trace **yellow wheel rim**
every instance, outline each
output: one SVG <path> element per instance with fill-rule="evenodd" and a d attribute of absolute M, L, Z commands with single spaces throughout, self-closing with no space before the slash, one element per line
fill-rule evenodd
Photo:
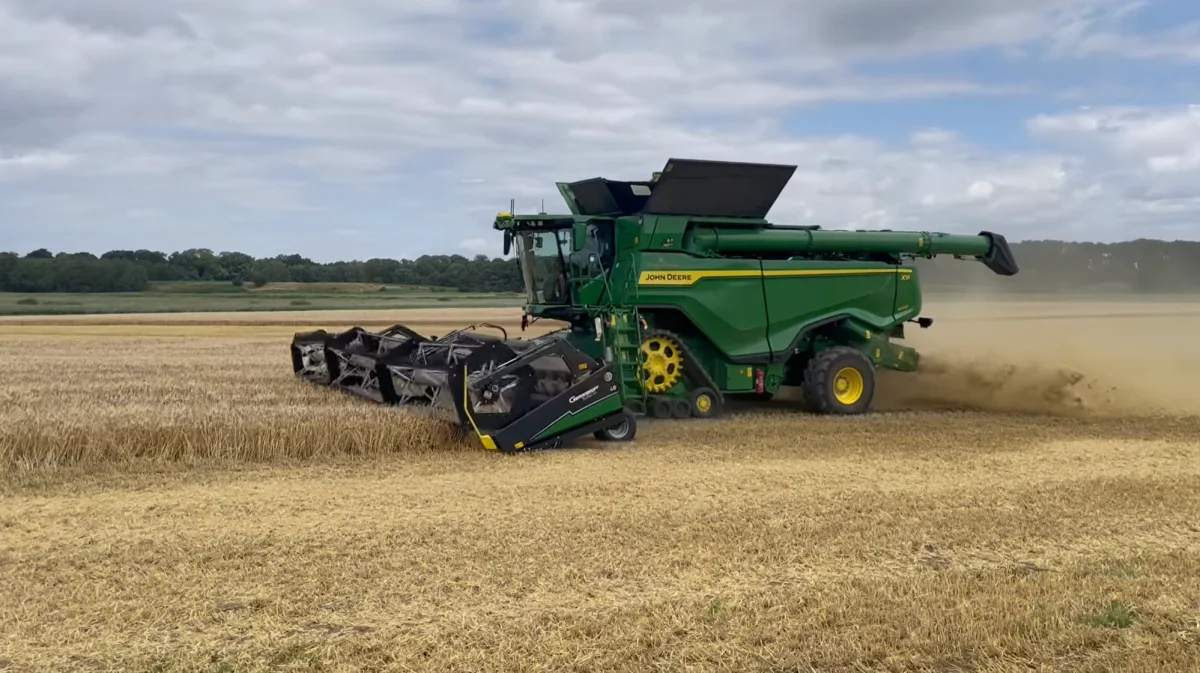
<path fill-rule="evenodd" d="M 642 343 L 640 349 L 643 356 L 643 378 L 646 389 L 652 393 L 663 393 L 670 389 L 679 379 L 682 373 L 682 358 L 678 344 L 673 340 L 659 335 L 645 339 Z"/>
<path fill-rule="evenodd" d="M 711 409 L 712 401 L 710 397 L 705 394 L 697 397 L 696 402 L 696 406 L 699 411 L 706 413 Z"/>
<path fill-rule="evenodd" d="M 838 402 L 847 405 L 853 404 L 861 398 L 865 388 L 864 379 L 861 372 L 852 367 L 846 367 L 837 372 L 833 380 L 834 395 Z"/>

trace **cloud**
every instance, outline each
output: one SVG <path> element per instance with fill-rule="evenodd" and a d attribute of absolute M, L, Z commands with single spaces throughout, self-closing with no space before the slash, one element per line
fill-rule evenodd
<path fill-rule="evenodd" d="M 26 175 L 46 171 L 62 170 L 71 166 L 75 160 L 74 156 L 60 152 L 34 152 L 5 157 L 0 157 L 0 179 L 7 175 L 12 176 Z"/>
<path fill-rule="evenodd" d="M 1117 45 L 1112 34 L 1154 40 L 1124 27 L 1132 12 L 1127 2 L 1103 0 L 817 0 L 812 2 L 567 0 L 341 0 L 264 0 L 251 4 L 205 0 L 90 2 L 86 0 L 0 0 L 0 194 L 13 220 L 31 225 L 0 230 L 0 249 L 217 248 L 263 255 L 294 251 L 320 259 L 501 251 L 490 220 L 514 198 L 520 211 L 560 208 L 553 182 L 603 175 L 616 178 L 646 177 L 671 156 L 787 162 L 799 170 L 771 218 L 840 227 L 881 226 L 960 231 L 994 228 L 1014 238 L 1075 237 L 1094 239 L 1195 235 L 1199 136 L 1189 107 L 1098 107 L 1063 111 L 1058 98 L 1069 89 L 1073 105 L 1091 101 L 1087 87 L 1040 76 L 1039 60 L 1087 69 L 1088 58 L 1126 56 L 1141 64 L 1159 57 Z M 1004 143 L 972 117 L 985 112 L 1003 125 Z M 1159 98 L 1142 77 L 1124 83 L 1148 99 Z M 909 121 L 901 134 L 894 131 L 898 109 Z M 1010 101 L 1022 101 L 1007 116 L 996 113 Z"/>
<path fill-rule="evenodd" d="M 1200 188 L 1200 106 L 1183 106 L 1175 108 L 1150 110 L 1128 107 L 1079 110 L 1070 114 L 1035 117 L 1029 124 L 1032 133 L 1072 154 L 1074 174 L 1087 177 L 1079 180 L 1081 189 L 1090 189 L 1097 212 L 1093 216 L 1098 220 L 1125 224 L 1130 236 L 1157 235 L 1195 239 L 1200 232 Z"/>
<path fill-rule="evenodd" d="M 473 254 L 483 254 L 493 256 L 499 256 L 496 251 L 494 241 L 484 238 L 472 238 L 464 240 L 460 244 L 460 248 Z"/>

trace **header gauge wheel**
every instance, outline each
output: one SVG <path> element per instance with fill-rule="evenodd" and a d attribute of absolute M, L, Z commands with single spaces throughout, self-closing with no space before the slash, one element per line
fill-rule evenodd
<path fill-rule="evenodd" d="M 637 426 L 636 418 L 632 413 L 627 410 L 623 410 L 619 416 L 619 420 L 610 426 L 601 430 L 597 430 L 594 434 L 595 438 L 602 441 L 623 442 L 628 442 L 633 440 L 636 436 Z"/>

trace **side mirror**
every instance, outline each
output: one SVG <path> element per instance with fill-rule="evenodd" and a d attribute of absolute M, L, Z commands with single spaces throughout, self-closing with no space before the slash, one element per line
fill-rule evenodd
<path fill-rule="evenodd" d="M 505 230 L 503 236 L 503 253 L 506 257 L 511 252 L 512 235 L 512 231 Z"/>

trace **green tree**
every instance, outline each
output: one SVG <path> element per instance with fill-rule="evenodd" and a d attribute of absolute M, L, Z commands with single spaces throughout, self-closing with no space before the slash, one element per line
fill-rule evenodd
<path fill-rule="evenodd" d="M 260 287 L 273 282 L 286 282 L 290 281 L 290 273 L 288 267 L 278 259 L 262 259 L 254 263 L 251 275 L 251 281 L 255 286 Z"/>
<path fill-rule="evenodd" d="M 240 280 L 248 278 L 252 271 L 255 261 L 253 257 L 247 254 L 239 252 L 221 252 L 217 257 L 217 261 L 220 267 L 224 272 L 225 277 L 219 278 L 219 280 Z"/>

